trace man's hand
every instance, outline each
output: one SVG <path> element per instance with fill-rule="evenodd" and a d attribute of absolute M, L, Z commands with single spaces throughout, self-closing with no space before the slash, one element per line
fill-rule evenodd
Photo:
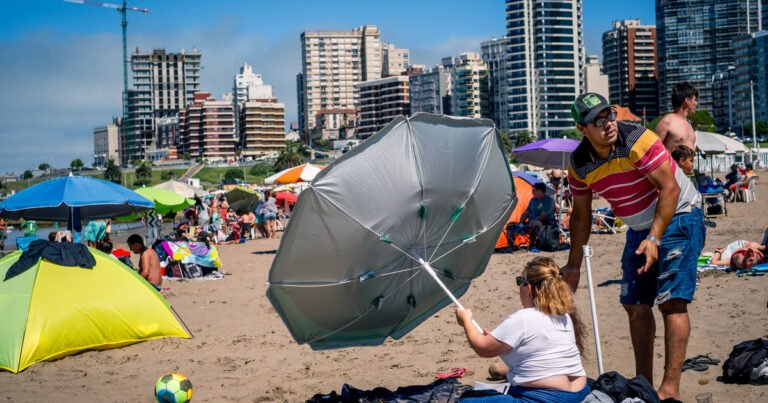
<path fill-rule="evenodd" d="M 637 269 L 638 274 L 642 274 L 647 272 L 656 262 L 658 259 L 658 248 L 656 244 L 648 240 L 643 240 L 640 244 L 638 248 L 635 253 L 638 255 L 643 254 L 645 255 L 646 260 L 645 264 L 641 267 Z"/>
<path fill-rule="evenodd" d="M 580 270 L 579 266 L 571 265 L 567 264 L 559 269 L 561 274 L 562 274 L 563 278 L 570 287 L 573 293 L 575 293 L 579 282 L 580 276 Z"/>
<path fill-rule="evenodd" d="M 460 326 L 465 327 L 465 324 L 471 324 L 473 316 L 472 312 L 468 309 L 462 309 L 458 308 L 460 309 L 456 309 L 455 313 L 457 320 L 457 322 Z"/>

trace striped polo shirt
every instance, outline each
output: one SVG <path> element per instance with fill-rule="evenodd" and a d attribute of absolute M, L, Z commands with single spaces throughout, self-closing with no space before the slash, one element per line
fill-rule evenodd
<path fill-rule="evenodd" d="M 680 194 L 675 213 L 689 212 L 692 207 L 700 207 L 702 198 L 691 182 L 677 165 L 656 134 L 641 125 L 623 121 L 617 121 L 617 139 L 607 159 L 600 158 L 593 149 L 587 138 L 582 139 L 581 143 L 571 155 L 568 178 L 571 193 L 576 196 L 588 194 L 593 191 L 607 200 L 612 208 L 614 214 L 619 217 L 632 229 L 638 231 L 650 229 L 654 217 L 659 191 L 646 176 L 660 166 L 664 161 L 668 161 L 680 188 Z"/>

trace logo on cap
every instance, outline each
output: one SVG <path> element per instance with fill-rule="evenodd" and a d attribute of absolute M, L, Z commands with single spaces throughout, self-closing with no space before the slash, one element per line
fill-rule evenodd
<path fill-rule="evenodd" d="M 600 104 L 601 102 L 599 98 L 596 95 L 592 94 L 587 94 L 589 95 L 584 96 L 582 100 L 582 101 L 588 108 L 592 108 Z"/>

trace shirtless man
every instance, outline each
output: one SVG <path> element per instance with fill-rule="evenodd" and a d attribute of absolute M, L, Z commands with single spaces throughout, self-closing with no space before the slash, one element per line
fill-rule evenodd
<path fill-rule="evenodd" d="M 687 82 L 682 82 L 675 86 L 672 93 L 672 104 L 674 111 L 665 115 L 657 125 L 655 129 L 655 132 L 670 153 L 676 149 L 678 145 L 684 145 L 696 151 L 696 137 L 694 129 L 688 120 L 688 116 L 696 111 L 698 94 L 698 90 Z"/>
<path fill-rule="evenodd" d="M 157 291 L 161 291 L 162 279 L 159 257 L 155 251 L 145 246 L 142 237 L 136 234 L 132 234 L 127 241 L 130 250 L 135 254 L 139 255 L 139 274 L 151 284 Z"/>

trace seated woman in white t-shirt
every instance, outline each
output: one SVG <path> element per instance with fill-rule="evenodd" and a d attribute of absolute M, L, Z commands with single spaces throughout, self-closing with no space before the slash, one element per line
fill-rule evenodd
<path fill-rule="evenodd" d="M 560 273 L 559 268 L 551 258 L 537 257 L 527 264 L 521 276 L 517 278 L 523 308 L 509 316 L 493 331 L 482 333 L 473 326 L 471 310 L 456 310 L 457 322 L 464 328 L 470 345 L 479 356 L 487 358 L 500 356 L 509 369 L 507 379 L 512 385 L 508 393 L 510 402 L 530 402 L 555 401 L 565 403 L 582 401 L 589 393 L 586 375 L 580 357 L 582 342 L 582 325 L 574 313 L 573 294 Z"/>

